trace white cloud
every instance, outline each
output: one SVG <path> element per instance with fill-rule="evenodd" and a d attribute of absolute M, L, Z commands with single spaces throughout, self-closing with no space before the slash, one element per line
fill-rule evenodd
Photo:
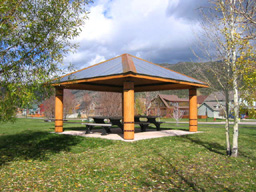
<path fill-rule="evenodd" d="M 69 55 L 64 62 L 70 61 L 79 68 L 100 62 L 100 61 L 125 53 L 129 53 L 134 55 L 138 55 L 143 58 L 157 63 L 162 62 L 167 62 L 172 63 L 177 61 L 188 60 L 191 55 L 189 51 L 194 39 L 192 27 L 197 25 L 196 21 L 188 21 L 185 16 L 184 17 L 177 17 L 169 12 L 176 7 L 181 9 L 179 0 L 172 1 L 164 0 L 159 1 L 153 0 L 98 0 L 90 9 L 89 19 L 85 24 L 83 31 L 76 40 L 80 43 L 80 47 L 74 55 Z M 185 9 L 189 9 L 187 5 Z M 184 57 L 181 56 L 183 52 Z"/>
<path fill-rule="evenodd" d="M 88 65 L 93 65 L 101 62 L 106 60 L 106 58 L 104 56 L 96 54 L 98 55 L 94 56 L 96 57 L 92 59 L 88 62 Z"/>
<path fill-rule="evenodd" d="M 104 5 L 96 5 L 90 9 L 90 10 L 89 18 L 91 18 L 85 22 L 85 26 L 84 26 L 79 38 L 78 37 L 78 41 L 95 41 L 99 43 L 104 43 L 109 35 L 111 35 L 112 29 L 112 23 L 111 19 L 106 18 L 103 13 L 104 13 L 105 8 Z"/>

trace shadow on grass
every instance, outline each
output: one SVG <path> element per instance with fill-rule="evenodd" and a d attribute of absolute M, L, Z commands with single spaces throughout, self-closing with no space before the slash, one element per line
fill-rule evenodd
<path fill-rule="evenodd" d="M 69 130 L 76 131 L 84 131 L 87 129 L 84 127 L 64 127 L 64 131 L 71 131 Z"/>
<path fill-rule="evenodd" d="M 182 137 L 187 141 L 189 141 L 195 144 L 202 146 L 206 149 L 217 154 L 223 155 L 227 155 L 225 153 L 225 146 L 223 146 L 220 144 L 216 142 L 205 141 L 201 140 L 198 138 L 194 138 L 189 135 L 186 135 Z"/>
<path fill-rule="evenodd" d="M 238 155 L 253 161 L 256 161 L 256 157 L 252 155 L 254 154 L 246 152 L 245 152 L 241 150 L 239 150 L 238 153 Z"/>
<path fill-rule="evenodd" d="M 235 190 L 230 189 L 217 181 L 216 179 L 208 174 L 202 175 L 198 175 L 197 171 L 194 173 L 188 172 L 191 170 L 187 167 L 183 167 L 183 165 L 178 162 L 174 163 L 167 157 L 155 151 L 157 156 L 159 157 L 157 162 L 156 162 L 155 166 L 147 165 L 143 167 L 145 170 L 149 170 L 150 174 L 149 173 L 146 180 L 138 181 L 149 189 L 155 188 L 153 189 L 160 189 L 164 191 L 187 191 L 185 190 L 194 191 L 209 191 L 209 187 L 214 186 L 220 191 L 229 191 L 231 192 Z M 207 178 L 203 182 L 201 177 Z M 159 182 L 153 182 L 157 180 Z"/>
<path fill-rule="evenodd" d="M 76 148 L 78 148 L 78 152 L 85 151 L 91 148 L 96 148 L 103 145 L 103 147 L 111 144 L 111 142 L 103 143 L 97 140 L 90 139 L 86 139 L 78 136 L 62 135 L 55 134 L 44 132 L 23 131 L 22 133 L 13 135 L 6 135 L 0 136 L 0 166 L 8 162 L 16 160 L 30 160 L 28 159 L 37 160 L 46 160 L 53 154 L 58 153 L 62 151 L 67 151 L 67 152 L 72 150 L 76 151 Z"/>

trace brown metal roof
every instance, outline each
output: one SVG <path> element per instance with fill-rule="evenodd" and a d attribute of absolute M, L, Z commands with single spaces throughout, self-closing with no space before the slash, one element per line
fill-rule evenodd
<path fill-rule="evenodd" d="M 159 90 L 182 89 L 188 89 L 194 87 L 208 87 L 207 84 L 191 77 L 182 74 L 168 69 L 150 62 L 137 57 L 133 56 L 129 54 L 123 54 L 119 56 L 94 65 L 63 76 L 57 81 L 52 85 L 57 86 L 61 86 L 67 89 L 83 89 L 90 90 L 105 91 L 122 92 L 123 88 L 123 81 L 133 81 L 134 85 L 135 91 L 155 91 Z"/>

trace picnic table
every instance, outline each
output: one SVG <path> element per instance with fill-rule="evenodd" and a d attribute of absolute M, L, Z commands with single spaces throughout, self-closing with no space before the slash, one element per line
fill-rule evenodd
<path fill-rule="evenodd" d="M 122 117 L 120 116 L 116 116 L 118 117 L 110 117 L 106 118 L 110 120 L 109 121 L 113 124 L 111 125 L 116 125 L 120 128 L 121 128 L 123 134 L 123 128 Z M 141 128 L 142 133 L 143 132 L 147 130 L 146 129 L 149 127 L 147 126 L 151 123 L 148 122 L 136 121 L 136 119 L 134 123 L 137 124 L 139 124 Z"/>
<path fill-rule="evenodd" d="M 103 128 L 103 132 L 102 135 L 104 135 L 110 133 L 112 133 L 111 132 L 110 128 L 114 128 L 111 126 L 116 125 L 122 130 L 122 134 L 123 132 L 123 125 L 121 121 L 122 119 L 122 117 L 116 117 L 100 116 L 92 116 L 94 117 L 89 117 L 93 119 L 94 123 L 85 123 L 85 124 L 87 128 L 87 132 L 85 133 L 90 133 L 92 128 L 99 126 L 101 126 Z"/>
<path fill-rule="evenodd" d="M 91 132 L 91 129 L 97 126 L 101 126 L 103 129 L 103 135 L 110 133 L 111 133 L 110 127 L 112 127 L 112 125 L 112 124 L 107 123 L 106 124 L 105 119 L 107 119 L 110 117 L 102 116 L 97 116 L 93 117 L 90 118 L 93 118 L 94 122 L 95 123 L 88 123 L 86 124 L 87 128 L 87 131 L 89 128 Z M 107 126 L 105 125 L 108 124 Z M 111 126 L 109 126 L 110 124 Z"/>
<path fill-rule="evenodd" d="M 143 122 L 147 123 L 146 122 L 150 124 L 150 123 L 155 125 L 158 132 L 159 130 L 160 132 L 160 125 L 165 122 L 156 121 L 158 120 L 155 120 L 161 116 L 135 116 L 135 122 Z M 146 121 L 141 121 L 140 118 L 145 118 L 148 120 Z"/>
<path fill-rule="evenodd" d="M 110 128 L 112 125 L 113 124 L 101 123 L 85 123 L 86 127 L 86 134 L 91 133 L 93 132 L 91 132 L 92 128 L 93 128 L 97 126 L 99 126 L 103 128 L 102 136 L 103 135 L 108 135 L 106 134 L 110 133 Z"/>
<path fill-rule="evenodd" d="M 112 124 L 113 125 L 117 125 L 122 131 L 123 134 L 123 123 L 120 121 L 122 121 L 122 117 L 109 117 L 109 119 Z"/>
<path fill-rule="evenodd" d="M 85 133 L 90 133 L 92 128 L 99 126 L 101 126 L 103 129 L 103 135 L 110 133 L 112 133 L 111 132 L 110 128 L 114 128 L 111 126 L 115 125 L 122 130 L 122 134 L 124 132 L 123 128 L 122 117 L 120 116 L 113 117 L 103 116 L 95 116 L 93 117 L 89 117 L 92 118 L 94 121 L 94 123 L 85 123 L 85 124 L 87 128 L 87 132 Z M 141 131 L 144 132 L 148 129 L 149 124 L 153 124 L 155 125 L 157 130 L 159 131 L 160 129 L 160 125 L 165 122 L 161 122 L 155 120 L 160 116 L 135 116 L 134 119 L 134 124 L 136 124 L 140 125 Z M 145 118 L 148 120 L 146 121 L 141 121 L 140 118 Z"/>

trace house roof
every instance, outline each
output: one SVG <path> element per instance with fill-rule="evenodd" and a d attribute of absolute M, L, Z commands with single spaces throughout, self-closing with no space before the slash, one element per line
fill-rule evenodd
<path fill-rule="evenodd" d="M 189 100 L 185 98 L 180 98 L 176 95 L 168 95 L 160 94 L 158 95 L 159 97 L 162 101 L 166 107 L 170 107 L 168 103 L 167 102 L 167 101 L 172 102 L 189 102 Z M 184 106 L 182 106 L 186 108 L 188 107 Z"/>
<path fill-rule="evenodd" d="M 176 95 L 169 95 L 159 94 L 159 97 L 162 99 L 164 99 L 168 101 L 179 102 L 187 102 L 190 100 L 187 98 L 180 98 Z"/>
<path fill-rule="evenodd" d="M 187 98 L 180 98 L 176 95 L 168 95 L 160 94 L 158 95 L 159 97 L 167 107 L 169 107 L 168 103 L 165 101 L 178 102 L 189 102 L 189 99 Z M 197 102 L 198 104 L 202 104 L 207 97 L 208 96 L 201 95 L 197 97 Z"/>
<path fill-rule="evenodd" d="M 219 101 L 223 101 L 227 100 L 225 98 L 224 92 L 218 91 L 220 92 L 215 92 L 209 95 L 205 100 L 205 102 L 208 101 L 214 101 L 212 102 Z M 233 96 L 232 92 L 229 92 L 229 100 L 231 101 L 233 100 Z"/>
<path fill-rule="evenodd" d="M 198 104 L 202 104 L 208 96 L 203 95 L 199 95 L 197 98 L 197 102 Z"/>
<path fill-rule="evenodd" d="M 124 81 L 134 81 L 135 91 L 154 91 L 159 90 L 182 89 L 188 89 L 192 87 L 208 87 L 206 83 L 180 73 L 171 70 L 134 56 L 127 54 L 123 54 L 116 57 L 94 65 L 63 76 L 57 81 L 52 84 L 55 86 L 63 86 L 64 88 L 77 89 L 82 89 L 104 91 L 113 91 L 122 92 L 123 84 Z"/>

